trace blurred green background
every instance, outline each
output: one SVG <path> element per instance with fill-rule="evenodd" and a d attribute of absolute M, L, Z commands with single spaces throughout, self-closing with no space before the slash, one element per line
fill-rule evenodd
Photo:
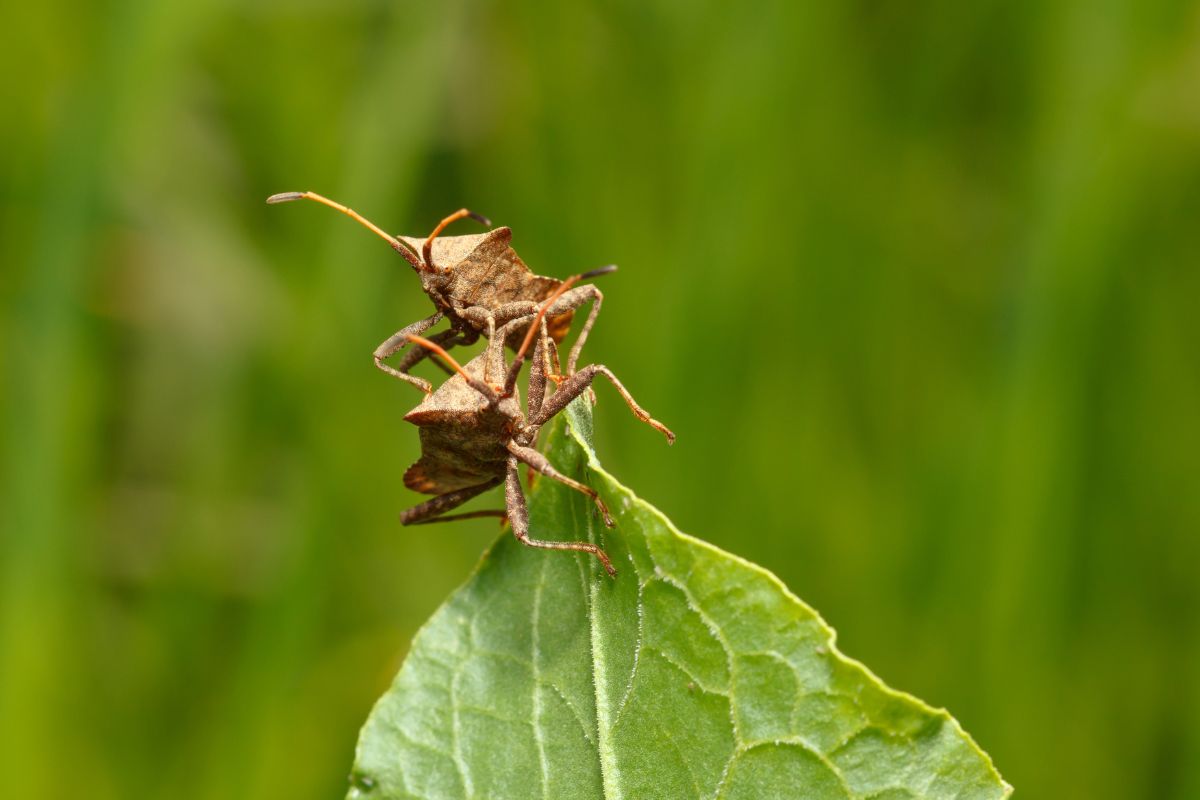
<path fill-rule="evenodd" d="M 358 727 L 394 672 L 416 628 L 461 580 L 497 531 L 493 520 L 401 530 L 396 514 L 421 499 L 400 484 L 418 439 L 400 417 L 420 396 L 372 368 L 370 350 L 390 332 L 430 311 L 411 270 L 376 237 L 316 203 L 266 207 L 270 192 L 311 189 L 344 201 L 392 231 L 422 236 L 446 212 L 467 204 L 514 228 L 514 246 L 537 272 L 558 276 L 617 261 L 586 359 L 611 365 L 644 405 L 680 435 L 670 450 L 600 386 L 599 453 L 614 473 L 690 532 L 771 568 L 840 630 L 842 647 L 896 686 L 951 709 L 1025 798 L 1200 798 L 1200 223 L 1200 8 L 1194 2 L 1050 0 L 1008 3 L 388 3 L 34 3 L 5 10 L 0 138 L 0 407 L 0 797 L 322 798 L 342 794 Z"/>

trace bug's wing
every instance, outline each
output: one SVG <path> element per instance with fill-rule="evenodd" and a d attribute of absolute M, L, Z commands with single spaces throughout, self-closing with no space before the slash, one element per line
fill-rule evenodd
<path fill-rule="evenodd" d="M 505 419 L 498 415 L 463 415 L 445 416 L 443 412 L 427 412 L 433 415 L 424 420 L 425 426 L 420 428 L 421 458 L 405 472 L 404 483 L 409 489 L 428 494 L 440 494 L 478 485 L 503 474 L 503 466 L 507 459 L 503 426 Z"/>
<path fill-rule="evenodd" d="M 406 471 L 403 479 L 406 487 L 420 493 L 437 495 L 479 485 L 489 479 L 489 475 L 484 474 L 477 470 L 464 469 L 450 462 L 425 454 Z"/>
<path fill-rule="evenodd" d="M 493 309 L 505 303 L 523 300 L 538 301 L 548 296 L 561 283 L 556 279 L 534 275 L 511 246 L 511 229 L 502 227 L 489 232 L 470 254 L 454 268 L 454 296 L 466 305 L 482 305 Z"/>
<path fill-rule="evenodd" d="M 488 234 L 486 239 L 455 269 L 454 295 L 467 305 L 481 305 L 491 308 L 496 308 L 506 303 L 520 301 L 539 302 L 549 297 L 562 283 L 558 278 L 535 275 L 511 246 L 511 228 L 498 228 Z M 548 331 L 556 343 L 561 342 L 569 330 L 573 314 L 568 312 L 548 319 Z M 526 332 L 522 329 L 514 333 L 512 347 L 516 348 Z"/>

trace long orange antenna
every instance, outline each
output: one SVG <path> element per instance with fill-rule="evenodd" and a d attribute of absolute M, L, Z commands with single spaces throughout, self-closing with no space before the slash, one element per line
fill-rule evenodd
<path fill-rule="evenodd" d="M 425 264 L 430 269 L 434 269 L 431 256 L 433 242 L 447 226 L 454 222 L 467 217 L 475 220 L 488 227 L 492 224 L 488 218 L 480 214 L 473 212 L 466 208 L 462 208 L 446 217 L 440 222 L 426 240 L 423 245 L 422 252 Z"/>
<path fill-rule="evenodd" d="M 426 338 L 414 335 L 407 335 L 406 338 L 411 342 L 417 344 L 434 353 L 441 358 L 468 382 L 473 381 L 471 377 L 459 363 L 443 348 L 437 344 Z"/>
<path fill-rule="evenodd" d="M 424 270 L 424 266 L 416 257 L 409 246 L 385 231 L 352 209 L 316 193 L 307 191 L 278 193 L 267 198 L 267 204 L 275 204 L 302 199 L 309 199 L 335 209 L 349 216 L 388 242 L 396 251 L 401 253 L 417 270 Z"/>
<path fill-rule="evenodd" d="M 497 398 L 495 391 L 484 382 L 474 378 L 444 349 L 433 341 L 414 335 L 406 335 L 407 340 L 424 347 L 443 359 L 473 388 L 491 403 L 495 403 Z"/>

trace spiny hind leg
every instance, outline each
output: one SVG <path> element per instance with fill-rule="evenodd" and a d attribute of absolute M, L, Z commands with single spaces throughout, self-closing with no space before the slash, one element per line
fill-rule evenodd
<path fill-rule="evenodd" d="M 498 485 L 503 480 L 497 477 L 476 485 L 441 494 L 402 512 L 400 516 L 401 524 L 405 526 L 432 522 L 447 512 L 465 503 L 476 496 Z M 495 514 L 486 514 L 490 516 Z"/>
<path fill-rule="evenodd" d="M 616 577 L 616 571 L 606 553 L 596 545 L 588 542 L 549 541 L 530 538 L 528 530 L 528 509 L 519 478 L 519 462 L 516 456 L 511 456 L 508 460 L 505 488 L 506 504 L 514 535 L 518 541 L 529 547 L 590 553 L 598 559 L 610 577 Z"/>
<path fill-rule="evenodd" d="M 564 410 L 569 403 L 589 388 L 597 375 L 602 375 L 608 379 L 620 394 L 636 417 L 660 432 L 666 437 L 669 443 L 673 443 L 676 437 L 667 427 L 653 418 L 637 403 L 629 392 L 610 370 L 602 365 L 589 365 L 567 378 L 546 401 L 541 410 L 532 421 L 532 426 L 536 429 Z"/>
<path fill-rule="evenodd" d="M 611 528 L 614 524 L 606 506 L 595 490 L 563 474 L 556 469 L 543 454 L 532 448 L 518 445 L 510 441 L 507 448 L 516 458 L 547 477 L 557 481 L 591 498 L 599 511 L 606 526 Z"/>

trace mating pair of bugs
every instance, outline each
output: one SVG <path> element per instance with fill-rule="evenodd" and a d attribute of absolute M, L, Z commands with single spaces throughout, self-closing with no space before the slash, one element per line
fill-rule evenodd
<path fill-rule="evenodd" d="M 518 541 L 530 547 L 585 552 L 594 555 L 611 577 L 617 573 L 606 553 L 593 543 L 536 539 L 529 536 L 528 512 L 519 477 L 520 463 L 593 499 L 607 527 L 614 525 L 606 507 L 594 490 L 559 472 L 534 446 L 539 429 L 588 389 L 599 374 L 610 380 L 636 417 L 674 441 L 674 434 L 642 409 L 612 372 L 598 363 L 576 370 L 577 359 L 601 307 L 602 294 L 595 286 L 573 284 L 616 269 L 608 266 L 562 280 L 533 274 L 511 247 L 511 229 L 503 227 L 478 235 L 439 237 L 447 225 L 468 216 L 490 227 L 488 219 L 462 208 L 444 219 L 425 240 L 392 236 L 351 209 L 312 192 L 273 194 L 268 204 L 308 198 L 344 212 L 383 238 L 413 266 L 436 309 L 433 315 L 402 328 L 379 345 L 373 355 L 376 367 L 423 390 L 427 397 L 404 418 L 420 428 L 421 458 L 404 473 L 406 487 L 435 497 L 400 514 L 402 524 L 409 525 L 489 516 L 507 518 Z M 503 482 L 506 509 L 450 514 L 446 513 Z M 590 300 L 592 308 L 569 354 L 563 376 L 556 347 L 568 333 L 575 312 Z M 451 377 L 435 390 L 430 383 L 409 373 L 412 368 L 432 354 Z M 474 343 L 482 335 L 489 341 L 483 352 L 463 366 L 446 351 L 455 346 Z M 521 408 L 517 379 L 532 346 L 526 410 Z M 411 343 L 416 345 L 395 368 L 385 362 Z M 451 327 L 428 338 L 420 336 L 445 318 Z M 504 364 L 504 347 L 516 351 L 511 364 Z M 547 381 L 557 384 L 555 391 L 547 396 Z"/>

